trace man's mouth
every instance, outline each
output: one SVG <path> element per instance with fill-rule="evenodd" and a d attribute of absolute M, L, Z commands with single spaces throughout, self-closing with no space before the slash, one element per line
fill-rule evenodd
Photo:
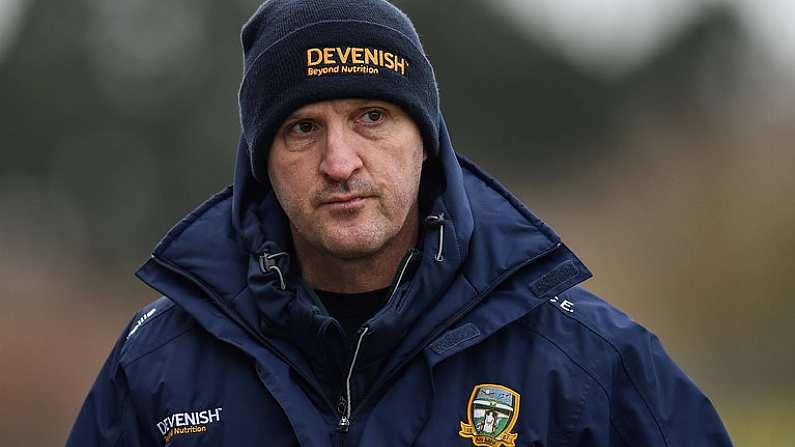
<path fill-rule="evenodd" d="M 368 196 L 352 195 L 347 195 L 345 196 L 340 196 L 332 197 L 323 201 L 320 206 L 322 206 L 345 209 L 353 208 L 358 206 L 364 203 L 367 198 L 372 198 Z"/>

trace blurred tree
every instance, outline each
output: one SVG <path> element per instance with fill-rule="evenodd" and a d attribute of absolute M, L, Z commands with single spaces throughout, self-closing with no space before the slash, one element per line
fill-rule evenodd
<path fill-rule="evenodd" d="M 191 207 L 230 180 L 239 129 L 236 96 L 242 66 L 238 38 L 239 27 L 256 6 L 256 2 L 179 1 L 164 3 L 142 1 L 121 3 L 86 0 L 64 3 L 38 0 L 31 5 L 19 37 L 0 63 L 0 92 L 4 105 L 0 113 L 3 129 L 0 135 L 0 181 L 9 196 L 23 189 L 35 190 L 23 223 L 67 245 L 77 232 L 84 235 L 75 244 L 89 244 L 82 250 L 95 256 L 102 264 L 123 259 L 135 263 L 145 258 L 158 237 Z M 81 217 L 73 226 L 67 225 L 65 214 Z"/>

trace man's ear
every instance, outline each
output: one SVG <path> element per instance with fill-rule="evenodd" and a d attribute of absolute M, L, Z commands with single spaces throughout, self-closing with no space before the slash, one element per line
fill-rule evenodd
<path fill-rule="evenodd" d="M 424 145 L 423 146 L 422 150 L 423 154 L 423 162 L 427 160 L 428 156 L 427 157 L 427 152 Z"/>

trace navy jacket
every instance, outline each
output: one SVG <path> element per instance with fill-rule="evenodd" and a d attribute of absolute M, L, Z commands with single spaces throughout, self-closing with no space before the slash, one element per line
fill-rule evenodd
<path fill-rule="evenodd" d="M 286 218 L 267 187 L 253 180 L 245 140 L 240 143 L 235 184 L 211 198 L 170 231 L 136 275 L 164 296 L 141 310 L 120 337 L 87 397 L 66 446 L 471 446 L 727 446 L 732 445 L 711 403 L 665 353 L 657 338 L 612 306 L 577 285 L 592 275 L 560 238 L 492 178 L 454 152 L 442 122 L 440 157 L 430 164 L 422 182 L 426 217 L 418 248 L 409 252 L 396 273 L 388 304 L 363 326 L 349 347 L 340 328 L 303 283 L 293 259 Z"/>

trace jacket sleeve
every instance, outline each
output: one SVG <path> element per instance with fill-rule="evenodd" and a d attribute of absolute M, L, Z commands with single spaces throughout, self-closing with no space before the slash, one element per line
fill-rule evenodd
<path fill-rule="evenodd" d="M 619 347 L 618 363 L 614 369 L 610 398 L 609 435 L 611 446 L 717 447 L 732 446 L 731 441 L 716 411 L 710 401 L 673 361 L 664 350 L 656 336 L 641 327 L 637 327 L 638 334 L 628 342 Z"/>
<path fill-rule="evenodd" d="M 124 347 L 128 327 L 115 345 L 84 402 L 76 421 L 66 442 L 66 447 L 113 446 L 140 446 L 139 431 L 135 413 L 132 408 L 125 376 L 120 364 L 121 353 Z"/>

